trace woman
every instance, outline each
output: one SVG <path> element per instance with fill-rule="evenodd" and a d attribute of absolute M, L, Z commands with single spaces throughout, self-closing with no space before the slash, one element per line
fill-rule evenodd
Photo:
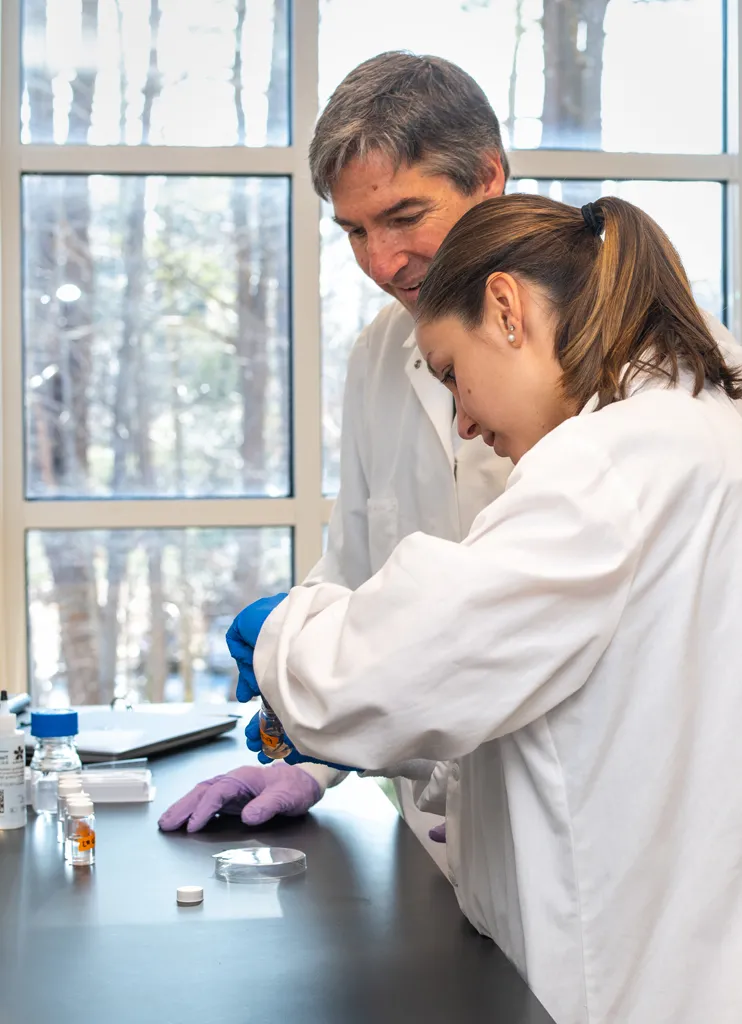
<path fill-rule="evenodd" d="M 656 223 L 626 202 L 606 198 L 580 211 L 538 196 L 509 196 L 485 202 L 468 212 L 449 234 L 425 278 L 418 305 L 418 344 L 432 371 L 456 396 L 462 436 L 478 434 L 516 465 L 505 494 L 482 512 L 461 545 L 417 534 L 402 541 L 382 571 L 353 593 L 334 585 L 294 589 L 267 619 L 255 648 L 257 683 L 302 753 L 376 770 L 415 757 L 449 762 L 436 773 L 459 828 L 447 839 L 461 907 L 474 925 L 501 945 L 559 1024 L 739 1024 L 742 1014 L 742 827 L 742 682 L 737 641 L 742 621 L 742 419 L 733 400 L 742 397 L 741 378 L 725 361 L 696 306 L 677 255 Z"/>

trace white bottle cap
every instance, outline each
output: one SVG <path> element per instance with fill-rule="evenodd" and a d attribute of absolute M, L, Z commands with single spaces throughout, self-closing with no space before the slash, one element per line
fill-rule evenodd
<path fill-rule="evenodd" d="M 182 886 L 177 888 L 176 897 L 178 905 L 191 905 L 200 904 L 203 900 L 204 896 L 202 887 L 196 886 Z"/>
<path fill-rule="evenodd" d="M 3 689 L 0 704 L 0 736 L 9 736 L 14 734 L 17 730 L 17 722 L 15 714 L 9 712 L 7 704 L 7 693 Z"/>
<path fill-rule="evenodd" d="M 85 795 L 81 796 L 76 794 L 67 798 L 67 809 L 70 816 L 74 818 L 85 817 L 93 813 L 94 807 L 92 800 Z"/>
<path fill-rule="evenodd" d="M 60 774 L 58 780 L 58 790 L 61 796 L 83 791 L 83 784 L 79 774 L 73 772 Z"/>

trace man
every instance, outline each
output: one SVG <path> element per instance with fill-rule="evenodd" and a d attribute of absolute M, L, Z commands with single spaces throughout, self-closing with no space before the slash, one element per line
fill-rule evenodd
<path fill-rule="evenodd" d="M 464 415 L 456 416 L 449 393 L 431 376 L 415 345 L 413 316 L 420 282 L 448 231 L 471 206 L 503 192 L 509 171 L 497 118 L 480 87 L 460 68 L 442 59 L 392 51 L 372 58 L 353 70 L 337 88 L 317 124 L 309 154 L 315 191 L 333 203 L 335 219 L 347 233 L 357 263 L 393 300 L 361 334 L 351 353 L 346 383 L 341 450 L 341 486 L 330 524 L 327 552 L 305 582 L 333 581 L 354 589 L 379 570 L 402 537 L 418 530 L 450 540 L 464 539 L 476 515 L 503 491 L 511 464 L 493 454 Z M 218 810 L 240 811 L 246 824 L 259 824 L 277 813 L 302 814 L 342 777 L 340 770 L 292 756 L 293 763 L 260 768 L 247 766 L 198 786 L 163 815 L 160 827 L 198 829 Z M 429 805 L 442 813 L 444 790 L 454 784 L 442 767 L 420 762 L 399 767 L 399 773 L 415 778 Z M 442 819 L 420 814 L 412 798 L 412 783 L 401 778 L 396 785 L 404 815 L 427 847 L 427 827 Z M 238 615 L 238 623 L 250 617 L 250 607 Z"/>
<path fill-rule="evenodd" d="M 310 165 L 316 193 L 333 202 L 335 219 L 346 232 L 359 267 L 394 299 L 360 335 L 350 357 L 346 382 L 341 447 L 341 487 L 329 527 L 327 551 L 308 579 L 334 581 L 355 588 L 379 569 L 400 539 L 417 530 L 454 540 L 465 537 L 476 514 L 502 492 L 510 467 L 478 439 L 463 441 L 457 436 L 455 413 L 450 396 L 430 375 L 415 346 L 413 314 L 420 282 L 448 230 L 473 205 L 503 192 L 509 171 L 498 120 L 482 90 L 466 72 L 442 59 L 392 51 L 372 58 L 353 70 L 337 88 L 318 121 L 310 151 Z M 302 813 L 343 775 L 326 765 L 304 764 L 236 769 L 240 777 L 196 788 L 162 817 L 161 827 L 198 829 L 229 799 L 231 811 L 242 807 L 243 821 L 256 824 L 278 813 Z M 408 784 L 397 787 L 405 814 L 417 818 Z M 458 430 L 465 435 L 470 424 L 459 421 Z"/>

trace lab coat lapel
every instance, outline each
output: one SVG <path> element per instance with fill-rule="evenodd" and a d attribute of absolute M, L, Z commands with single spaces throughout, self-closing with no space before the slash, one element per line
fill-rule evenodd
<path fill-rule="evenodd" d="M 453 406 L 450 393 L 441 383 L 432 376 L 415 342 L 414 332 L 405 343 L 405 348 L 409 348 L 410 352 L 405 369 L 417 397 L 433 425 L 451 466 L 453 469 L 455 459 L 452 438 L 452 428 Z"/>

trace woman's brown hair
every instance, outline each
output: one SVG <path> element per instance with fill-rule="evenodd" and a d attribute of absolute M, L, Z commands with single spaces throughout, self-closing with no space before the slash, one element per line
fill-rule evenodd
<path fill-rule="evenodd" d="M 615 198 L 603 198 L 581 210 L 539 195 L 510 195 L 487 200 L 469 210 L 447 235 L 423 282 L 417 304 L 418 323 L 456 315 L 468 328 L 482 324 L 487 279 L 495 272 L 506 272 L 542 287 L 552 301 L 556 321 L 555 352 L 563 371 L 563 392 L 581 408 L 596 393 L 601 407 L 626 397 L 628 384 L 639 371 L 676 383 L 682 369 L 693 375 L 695 396 L 707 381 L 735 399 L 742 398 L 742 374 L 728 366 L 695 302 L 680 257 L 663 231 L 650 217 L 628 202 Z"/>

